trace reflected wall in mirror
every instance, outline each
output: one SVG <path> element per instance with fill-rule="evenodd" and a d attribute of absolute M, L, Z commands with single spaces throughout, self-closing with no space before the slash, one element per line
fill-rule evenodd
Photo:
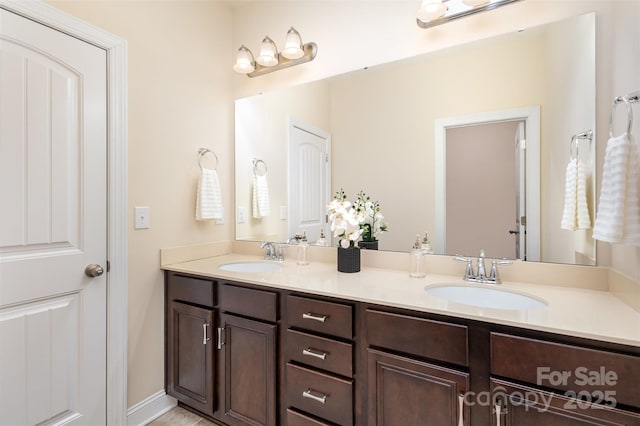
<path fill-rule="evenodd" d="M 442 211 L 446 222 L 452 214 L 472 219 L 480 209 L 474 204 L 458 207 L 455 212 L 447 210 L 446 200 L 437 199 L 437 180 L 442 180 L 446 188 L 451 178 L 438 163 L 445 160 L 436 156 L 437 122 L 460 116 L 473 116 L 523 108 L 538 108 L 540 117 L 537 131 L 539 139 L 537 172 L 538 194 L 522 190 L 524 218 L 533 207 L 539 212 L 539 246 L 536 261 L 596 265 L 595 247 L 590 230 L 568 231 L 560 228 L 565 201 L 565 171 L 570 158 L 570 143 L 572 135 L 595 128 L 595 14 L 591 13 L 538 27 L 306 84 L 236 101 L 236 238 L 240 240 L 265 240 L 285 241 L 307 225 L 323 221 L 315 206 L 311 207 L 290 193 L 292 162 L 297 163 L 290 152 L 290 136 L 296 123 L 325 135 L 326 157 L 315 156 L 306 181 L 313 182 L 312 191 L 320 206 L 342 187 L 352 199 L 361 189 L 380 203 L 390 230 L 380 237 L 380 250 L 409 251 L 417 233 L 429 232 L 433 240 L 444 233 L 437 211 Z M 257 157 L 268 164 L 270 216 L 252 218 L 252 161 Z M 452 253 L 442 241 L 432 241 L 439 254 L 477 255 L 478 247 L 491 247 L 499 232 L 507 233 L 520 225 L 513 219 L 503 230 L 476 237 L 459 235 Z M 506 198 L 515 206 L 515 197 L 478 176 L 463 175 L 455 177 L 479 198 L 490 202 L 484 211 L 498 208 L 496 200 Z M 583 143 L 581 157 L 588 163 L 592 177 L 588 193 L 591 218 L 594 213 L 594 167 L 595 143 Z M 473 149 L 462 148 L 466 144 L 478 146 L 479 140 L 472 131 L 455 151 L 470 162 L 474 160 Z M 513 180 L 506 185 L 515 189 L 521 185 L 515 177 L 515 141 L 511 140 Z M 295 227 L 287 219 L 293 206 L 302 213 Z M 492 169 L 495 164 L 477 159 L 479 171 Z M 322 170 L 330 176 L 329 189 L 321 183 Z M 513 244 L 511 259 L 516 257 L 516 237 L 511 237 Z M 487 249 L 487 256 L 506 256 Z M 311 231 L 310 240 L 316 240 L 315 231 Z M 328 237 L 328 224 L 323 224 L 325 231 Z"/>

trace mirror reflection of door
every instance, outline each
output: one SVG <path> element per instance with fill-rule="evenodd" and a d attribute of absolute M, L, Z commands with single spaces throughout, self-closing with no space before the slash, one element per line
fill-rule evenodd
<path fill-rule="evenodd" d="M 326 206 L 330 199 L 330 133 L 306 124 L 290 117 L 289 134 L 289 237 L 305 233 L 310 243 L 319 240 L 321 229 L 328 236 L 325 217 L 326 213 Z"/>
<path fill-rule="evenodd" d="M 515 158 L 516 188 L 516 205 L 515 228 L 510 232 L 514 237 L 516 242 L 515 253 L 517 259 L 527 260 L 527 247 L 526 218 L 526 155 L 525 122 L 520 120 L 517 124 L 514 141 Z"/>
<path fill-rule="evenodd" d="M 446 210 L 447 214 L 446 229 L 446 252 L 475 256 L 483 249 L 488 257 L 521 258 L 525 245 L 520 211 L 524 211 L 524 197 L 519 196 L 521 190 L 524 186 L 524 171 L 520 164 L 522 150 L 514 146 L 514 136 L 524 125 L 524 121 L 505 121 L 446 128 Z M 473 241 L 476 247 L 469 247 L 469 241 Z"/>

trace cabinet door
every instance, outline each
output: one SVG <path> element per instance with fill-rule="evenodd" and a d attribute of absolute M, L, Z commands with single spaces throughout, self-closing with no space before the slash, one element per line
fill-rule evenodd
<path fill-rule="evenodd" d="M 495 379 L 491 379 L 493 410 L 493 426 L 536 426 L 540 425 L 551 426 L 615 425 L 640 425 L 640 414 L 625 411 L 611 407 L 604 407 L 598 404 L 588 402 L 589 396 L 584 400 L 577 400 L 571 392 L 568 393 L 569 397 L 540 390 L 535 388 Z M 595 394 L 592 401 L 599 398 L 599 394 Z"/>
<path fill-rule="evenodd" d="M 469 425 L 469 407 L 464 404 L 464 395 L 469 386 L 469 377 L 466 373 L 403 357 L 368 349 L 368 375 L 369 425 L 399 425 L 444 426 L 449 425 L 454 426 Z"/>
<path fill-rule="evenodd" d="M 276 354 L 275 350 L 277 326 L 227 314 L 220 314 L 220 341 L 221 373 L 222 377 L 219 383 L 222 403 L 222 413 L 218 418 L 230 425 L 276 425 Z"/>
<path fill-rule="evenodd" d="M 213 322 L 213 311 L 174 301 L 170 301 L 168 306 L 167 343 L 167 393 L 182 402 L 204 413 L 212 415 L 214 410 L 213 397 L 214 370 L 213 347 L 211 337 Z"/>

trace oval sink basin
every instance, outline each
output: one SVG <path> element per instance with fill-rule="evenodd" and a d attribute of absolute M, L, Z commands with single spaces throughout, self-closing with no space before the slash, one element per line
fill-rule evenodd
<path fill-rule="evenodd" d="M 255 272 L 253 273 L 275 271 L 281 269 L 282 265 L 278 263 L 272 262 L 237 262 L 235 263 L 229 263 L 220 265 L 219 269 L 226 271 L 233 272 Z"/>
<path fill-rule="evenodd" d="M 547 303 L 541 299 L 493 287 L 480 285 L 478 286 L 447 284 L 424 287 L 428 294 L 457 303 L 479 307 L 508 310 L 535 310 L 547 307 Z"/>

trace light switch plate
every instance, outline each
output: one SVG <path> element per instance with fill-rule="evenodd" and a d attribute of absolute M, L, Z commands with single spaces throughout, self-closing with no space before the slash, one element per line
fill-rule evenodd
<path fill-rule="evenodd" d="M 146 229 L 150 228 L 150 211 L 149 207 L 135 207 L 134 211 L 135 219 L 135 229 Z"/>
<path fill-rule="evenodd" d="M 279 213 L 279 214 L 281 220 L 286 220 L 287 218 L 287 206 L 280 206 Z"/>

